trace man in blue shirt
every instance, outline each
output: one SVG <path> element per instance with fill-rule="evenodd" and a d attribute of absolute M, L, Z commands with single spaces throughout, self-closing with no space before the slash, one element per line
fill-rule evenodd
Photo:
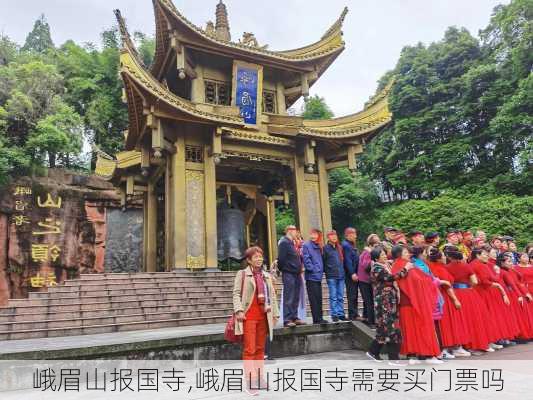
<path fill-rule="evenodd" d="M 305 242 L 302 250 L 303 262 L 305 270 L 305 274 L 306 286 L 313 319 L 313 324 L 324 324 L 329 322 L 323 318 L 322 298 L 322 279 L 324 274 L 323 251 L 322 232 L 317 229 L 312 229 L 310 233 L 310 240 Z"/>

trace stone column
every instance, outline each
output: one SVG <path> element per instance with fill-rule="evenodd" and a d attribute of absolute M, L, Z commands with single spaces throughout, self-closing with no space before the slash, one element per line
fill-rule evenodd
<path fill-rule="evenodd" d="M 325 233 L 326 232 L 332 229 L 331 214 L 330 202 L 329 195 L 329 180 L 328 173 L 326 169 L 326 161 L 324 155 L 320 151 L 317 158 L 318 172 L 318 182 L 320 198 L 321 209 L 322 223 L 322 227 Z"/>
<path fill-rule="evenodd" d="M 305 162 L 303 158 L 296 155 L 294 172 L 295 174 L 295 187 L 298 225 L 303 235 L 307 239 L 311 228 L 316 228 L 326 232 L 331 229 L 331 214 L 329 201 L 328 182 L 328 177 L 325 163 L 325 159 L 322 154 L 317 157 L 318 174 L 312 174 L 305 173 Z"/>
<path fill-rule="evenodd" d="M 145 252 L 144 257 L 145 263 L 144 268 L 146 272 L 157 272 L 157 199 L 155 191 L 155 185 L 152 183 L 148 183 L 147 191 L 144 198 L 146 199 L 144 208 L 145 210 L 145 225 L 144 234 Z"/>
<path fill-rule="evenodd" d="M 205 212 L 205 173 L 203 164 L 198 164 L 198 169 L 187 166 L 185 173 L 185 187 L 186 215 L 186 223 L 182 228 L 186 233 L 186 268 L 191 269 L 202 269 L 206 267 L 206 227 L 205 223 L 206 219 Z"/>
<path fill-rule="evenodd" d="M 205 237 L 206 241 L 206 268 L 218 268 L 217 243 L 217 212 L 216 189 L 216 168 L 214 155 L 209 151 L 207 145 L 204 148 L 204 180 L 205 202 L 205 229 L 206 233 Z"/>
<path fill-rule="evenodd" d="M 187 239 L 186 189 L 185 158 L 185 139 L 179 136 L 175 144 L 177 151 L 172 155 L 171 180 L 171 215 L 172 221 L 171 225 L 172 233 L 171 269 L 178 269 L 185 268 L 187 261 Z"/>
<path fill-rule="evenodd" d="M 267 210 L 268 239 L 269 245 L 269 262 L 272 263 L 277 257 L 277 233 L 275 215 L 275 201 L 271 198 L 267 198 L 266 206 Z"/>

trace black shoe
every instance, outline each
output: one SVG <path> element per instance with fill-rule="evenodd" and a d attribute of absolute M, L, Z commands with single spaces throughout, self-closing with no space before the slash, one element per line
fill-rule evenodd
<path fill-rule="evenodd" d="M 337 323 L 335 322 L 339 322 L 339 318 L 337 317 L 332 317 L 332 322 Z"/>
<path fill-rule="evenodd" d="M 341 316 L 337 318 L 341 321 L 348 321 L 348 320 L 345 316 Z"/>
<path fill-rule="evenodd" d="M 324 319 L 320 320 L 318 323 L 323 325 L 324 324 L 329 324 L 329 321 L 328 321 Z"/>

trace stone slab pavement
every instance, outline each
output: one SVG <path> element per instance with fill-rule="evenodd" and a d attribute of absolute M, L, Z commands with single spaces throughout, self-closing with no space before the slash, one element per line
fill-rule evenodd
<path fill-rule="evenodd" d="M 56 337 L 16 340 L 0 341 L 0 354 L 6 354 L 19 353 L 39 350 L 40 351 L 49 351 L 71 349 L 76 349 L 82 347 L 95 347 L 159 340 L 187 337 L 200 335 L 219 334 L 224 332 L 225 324 L 208 324 L 184 327 L 165 328 L 150 330 L 119 332 L 76 336 Z"/>

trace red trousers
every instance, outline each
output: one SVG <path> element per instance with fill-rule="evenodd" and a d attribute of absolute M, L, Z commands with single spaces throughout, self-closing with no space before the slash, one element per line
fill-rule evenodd
<path fill-rule="evenodd" d="M 245 319 L 243 328 L 244 332 L 243 339 L 243 355 L 245 374 L 246 379 L 251 381 L 258 379 L 264 370 L 264 356 L 266 339 L 268 334 L 268 323 L 266 317 L 261 320 L 251 320 Z"/>

